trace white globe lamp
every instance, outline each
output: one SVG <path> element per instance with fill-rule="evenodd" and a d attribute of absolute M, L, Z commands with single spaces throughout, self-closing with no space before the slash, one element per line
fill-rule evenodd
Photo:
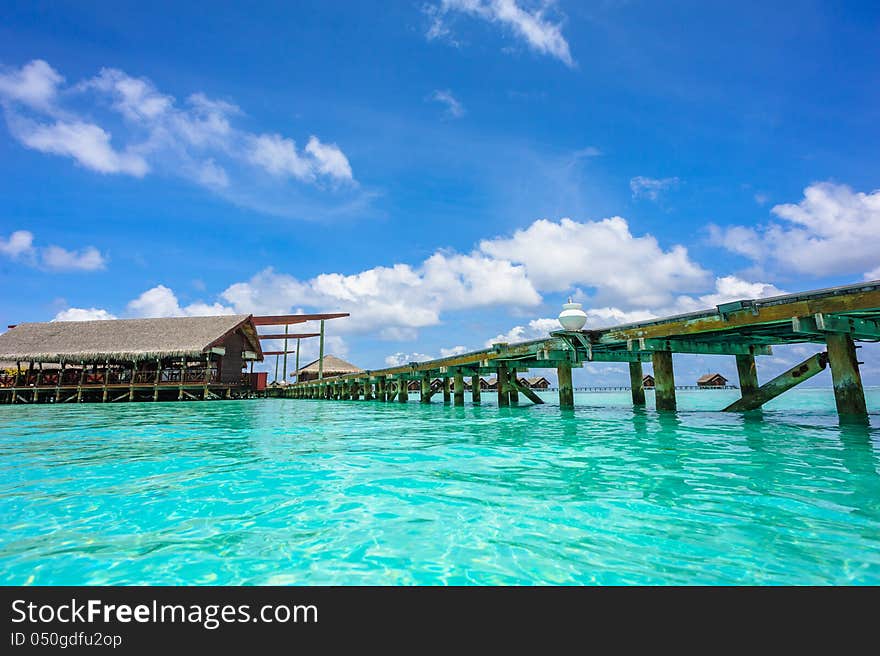
<path fill-rule="evenodd" d="M 565 330 L 572 331 L 581 330 L 585 324 L 587 319 L 587 315 L 582 309 L 582 304 L 573 302 L 570 297 L 567 303 L 563 304 L 563 309 L 558 318 L 559 322 Z"/>

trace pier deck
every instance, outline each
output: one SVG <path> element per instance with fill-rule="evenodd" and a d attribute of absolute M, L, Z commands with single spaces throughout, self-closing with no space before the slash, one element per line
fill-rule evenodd
<path fill-rule="evenodd" d="M 545 338 L 512 344 L 500 343 L 488 348 L 449 357 L 299 383 L 271 390 L 272 395 L 299 398 L 394 400 L 408 401 L 408 382 L 415 380 L 422 381 L 421 402 L 431 401 L 430 379 L 453 379 L 455 390 L 462 390 L 464 376 L 476 381 L 484 373 L 498 376 L 498 406 L 518 403 L 521 392 L 537 404 L 542 400 L 517 384 L 515 374 L 533 369 L 556 368 L 560 406 L 569 409 L 574 403 L 571 370 L 590 362 L 629 362 L 634 405 L 646 403 L 641 383 L 643 362 L 653 363 L 657 410 L 674 410 L 676 406 L 672 354 L 679 353 L 735 356 L 742 399 L 725 410 L 752 410 L 830 365 L 838 411 L 842 417 L 865 417 L 867 412 L 856 356 L 856 341 L 880 341 L 880 280 L 761 299 L 747 299 L 719 305 L 715 309 L 600 329 L 552 332 Z M 771 355 L 773 345 L 813 343 L 825 349 L 762 386 L 758 385 L 755 356 Z M 464 394 L 454 394 L 454 404 L 463 405 Z M 444 400 L 450 396 L 444 388 Z"/>

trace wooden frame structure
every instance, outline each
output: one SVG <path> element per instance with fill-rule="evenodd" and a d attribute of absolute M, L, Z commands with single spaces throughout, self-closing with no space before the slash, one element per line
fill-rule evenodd
<path fill-rule="evenodd" d="M 295 372 L 300 370 L 299 362 L 300 344 L 302 339 L 320 337 L 319 354 L 320 369 L 319 378 L 323 378 L 324 341 L 325 337 L 325 321 L 336 318 L 349 317 L 350 313 L 321 313 L 317 314 L 277 315 L 254 316 L 252 319 L 255 326 L 284 326 L 284 333 L 276 334 L 258 334 L 259 340 L 284 340 L 282 351 L 272 351 L 264 352 L 265 355 L 272 355 L 276 357 L 274 383 L 278 382 L 279 357 L 283 356 L 282 370 L 285 383 L 288 377 L 287 360 L 288 354 L 295 354 L 296 360 Z M 320 329 L 318 333 L 303 333 L 293 334 L 289 332 L 290 326 L 316 320 L 320 322 Z M 296 340 L 295 350 L 289 350 L 288 342 L 292 339 Z"/>
<path fill-rule="evenodd" d="M 866 418 L 867 410 L 856 355 L 856 341 L 880 341 L 880 281 L 875 281 L 762 299 L 744 300 L 722 304 L 711 310 L 598 330 L 556 331 L 545 338 L 514 344 L 498 343 L 489 348 L 445 358 L 291 385 L 279 395 L 294 398 L 408 400 L 408 381 L 422 381 L 422 402 L 431 402 L 431 378 L 456 379 L 455 389 L 463 390 L 462 379 L 470 376 L 474 403 L 480 403 L 479 378 L 484 374 L 495 374 L 499 407 L 517 404 L 520 392 L 534 403 L 544 402 L 517 382 L 518 374 L 534 368 L 556 368 L 560 408 L 574 408 L 572 369 L 590 362 L 625 362 L 629 364 L 633 405 L 645 405 L 642 362 L 653 362 L 655 401 L 658 411 L 676 410 L 673 353 L 735 356 L 742 398 L 724 410 L 738 411 L 755 409 L 830 365 L 838 412 L 842 418 Z M 758 384 L 755 356 L 770 355 L 775 344 L 813 343 L 827 348 L 762 386 Z M 464 395 L 455 394 L 454 405 L 464 405 Z M 449 398 L 444 387 L 444 401 Z"/>

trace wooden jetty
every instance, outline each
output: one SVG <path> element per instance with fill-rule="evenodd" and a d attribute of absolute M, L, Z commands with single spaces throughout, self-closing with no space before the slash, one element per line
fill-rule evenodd
<path fill-rule="evenodd" d="M 868 416 L 856 353 L 856 341 L 880 341 L 880 280 L 771 298 L 743 300 L 722 304 L 710 310 L 595 330 L 554 331 L 545 338 L 512 344 L 498 343 L 486 349 L 428 361 L 301 382 L 271 391 L 271 395 L 296 398 L 407 401 L 410 381 L 420 381 L 421 403 L 429 403 L 436 390 L 430 382 L 437 377 L 447 382 L 442 388 L 444 401 L 449 401 L 450 380 L 454 381 L 452 404 L 464 405 L 464 378 L 471 378 L 472 402 L 480 403 L 479 377 L 489 373 L 497 378 L 497 405 L 504 407 L 519 403 L 520 394 L 536 404 L 544 403 L 538 395 L 518 382 L 518 374 L 533 369 L 553 368 L 557 369 L 559 404 L 564 410 L 575 406 L 571 370 L 591 362 L 628 362 L 633 404 L 645 405 L 642 363 L 652 362 L 657 410 L 676 410 L 673 353 L 735 356 L 741 397 L 724 411 L 753 410 L 830 366 L 838 413 L 844 418 Z M 818 344 L 824 349 L 761 386 L 758 380 L 755 357 L 772 354 L 772 346 L 799 343 Z"/>

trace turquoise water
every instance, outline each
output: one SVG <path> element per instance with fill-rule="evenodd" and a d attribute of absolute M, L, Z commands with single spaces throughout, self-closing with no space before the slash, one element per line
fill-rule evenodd
<path fill-rule="evenodd" d="M 757 417 L 716 413 L 736 392 L 679 392 L 680 412 L 666 415 L 631 409 L 627 393 L 580 394 L 575 412 L 561 412 L 550 393 L 547 405 L 499 409 L 486 394 L 484 407 L 340 401 L 268 400 L 192 403 L 0 407 L 0 584 L 469 584 L 786 583 L 805 584 L 880 583 L 880 389 L 869 390 L 872 427 L 839 426 L 829 389 L 791 391 Z"/>

